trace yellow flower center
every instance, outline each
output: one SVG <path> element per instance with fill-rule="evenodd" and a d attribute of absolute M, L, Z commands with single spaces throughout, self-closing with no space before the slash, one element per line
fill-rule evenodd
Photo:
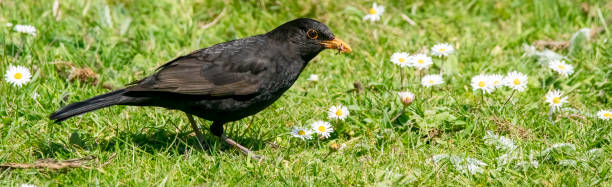
<path fill-rule="evenodd" d="M 21 73 L 15 73 L 14 76 L 15 79 L 21 79 L 23 76 L 23 74 Z"/>
<path fill-rule="evenodd" d="M 444 48 L 439 49 L 440 52 L 443 52 L 447 50 Z"/>
<path fill-rule="evenodd" d="M 478 84 L 478 86 L 482 88 L 483 87 L 485 87 L 486 83 L 484 81 L 480 81 Z"/>
<path fill-rule="evenodd" d="M 417 62 L 420 64 L 424 64 L 424 60 L 423 59 L 419 59 Z"/>
<path fill-rule="evenodd" d="M 325 126 L 319 126 L 318 129 L 320 132 L 326 132 L 326 130 Z"/>
<path fill-rule="evenodd" d="M 412 102 L 412 98 L 410 97 L 405 97 L 404 99 L 403 97 L 403 102 L 406 103 L 411 103 Z"/>
<path fill-rule="evenodd" d="M 336 113 L 337 116 L 342 116 L 343 113 L 342 113 L 341 109 L 337 109 L 335 113 Z"/>
<path fill-rule="evenodd" d="M 566 68 L 562 65 L 558 65 L 558 68 L 562 70 Z"/>
<path fill-rule="evenodd" d="M 304 130 L 299 130 L 298 133 L 298 135 L 302 135 L 302 136 L 306 134 Z"/>
<path fill-rule="evenodd" d="M 435 82 L 432 80 L 427 81 L 431 84 L 433 84 Z"/>
<path fill-rule="evenodd" d="M 558 97 L 554 97 L 553 99 L 553 103 L 555 104 L 559 104 L 561 101 L 562 100 Z"/>
<path fill-rule="evenodd" d="M 398 61 L 402 63 L 406 61 L 405 60 L 404 58 L 399 58 Z"/>
<path fill-rule="evenodd" d="M 513 84 L 516 85 L 520 85 L 521 83 L 522 82 L 518 79 L 514 79 Z"/>
<path fill-rule="evenodd" d="M 373 8 L 370 8 L 369 10 L 369 14 L 373 15 L 376 14 L 377 14 L 377 10 Z"/>
<path fill-rule="evenodd" d="M 612 114 L 610 113 L 604 113 L 603 116 L 607 118 L 612 118 Z"/>

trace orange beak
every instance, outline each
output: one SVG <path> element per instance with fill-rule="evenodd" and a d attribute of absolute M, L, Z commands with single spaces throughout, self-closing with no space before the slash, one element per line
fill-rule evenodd
<path fill-rule="evenodd" d="M 344 53 L 349 53 L 352 51 L 349 45 L 345 43 L 341 40 L 337 38 L 332 39 L 334 40 L 325 40 L 320 43 L 326 48 L 329 49 L 336 49 L 341 52 Z"/>

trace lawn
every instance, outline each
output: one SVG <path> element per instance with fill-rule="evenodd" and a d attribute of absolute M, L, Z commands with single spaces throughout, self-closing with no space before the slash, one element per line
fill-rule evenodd
<path fill-rule="evenodd" d="M 612 108 L 612 3 L 604 0 L 583 2 L 562 0 L 506 1 L 377 1 L 386 8 L 378 22 L 363 21 L 374 1 L 350 1 L 316 0 L 308 1 L 106 0 L 64 0 L 60 1 L 0 0 L 0 117 L 0 164 L 14 163 L 31 164 L 43 159 L 67 160 L 93 157 L 66 169 L 39 168 L 19 169 L 0 167 L 0 186 L 31 184 L 39 186 L 140 186 L 247 185 L 272 186 L 399 185 L 424 186 L 507 186 L 612 185 L 612 175 L 608 172 L 612 166 L 612 121 L 598 118 L 598 111 Z M 273 105 L 253 116 L 224 125 L 227 135 L 267 158 L 260 163 L 241 154 L 206 131 L 204 135 L 211 148 L 201 151 L 183 112 L 153 107 L 113 106 L 57 123 L 48 119 L 49 114 L 67 103 L 83 100 L 121 87 L 155 72 L 157 67 L 178 56 L 222 42 L 268 32 L 283 23 L 299 17 L 309 17 L 327 24 L 336 36 L 351 45 L 353 52 L 345 55 L 331 50 L 324 51 L 311 61 L 295 84 Z M 472 77 L 481 74 L 506 74 L 514 70 L 528 76 L 526 90 L 514 93 L 511 88 L 501 87 L 484 95 L 470 85 Z M 394 52 L 425 53 L 437 43 L 449 43 L 456 51 L 443 59 L 433 55 L 433 66 L 423 70 L 395 65 L 390 59 Z M 291 135 L 292 128 L 306 126 L 317 120 L 329 121 L 335 130 L 329 138 L 316 138 L 304 141 Z M 20 87 L 9 83 L 4 75 L 11 65 L 28 67 L 33 79 Z M 547 67 L 554 53 L 574 67 L 573 73 L 563 76 Z M 556 88 L 568 101 L 551 114 L 545 95 Z M 339 104 L 347 107 L 351 114 L 344 120 L 329 120 L 327 112 L 330 107 Z M 444 83 L 431 87 L 422 87 L 420 77 L 426 74 L 439 74 L 442 68 Z M 402 90 L 416 94 L 414 101 L 404 109 L 398 94 Z M 14 31 L 17 24 L 35 26 L 35 35 Z M 318 75 L 319 81 L 307 80 L 311 74 Z M 206 129 L 212 122 L 199 120 Z M 576 33 L 583 28 L 591 29 Z"/>

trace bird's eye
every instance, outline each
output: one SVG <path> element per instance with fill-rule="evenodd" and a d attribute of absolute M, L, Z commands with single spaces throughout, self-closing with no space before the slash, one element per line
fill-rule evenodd
<path fill-rule="evenodd" d="M 314 40 L 318 38 L 318 34 L 316 30 L 310 29 L 307 31 L 307 34 L 308 38 Z"/>

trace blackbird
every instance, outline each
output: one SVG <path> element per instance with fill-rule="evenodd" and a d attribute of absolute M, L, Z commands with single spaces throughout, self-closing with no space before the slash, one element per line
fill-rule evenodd
<path fill-rule="evenodd" d="M 50 115 L 50 119 L 60 122 L 77 115 L 113 105 L 152 106 L 178 110 L 185 112 L 198 139 L 199 143 L 203 146 L 203 137 L 192 115 L 208 120 L 213 121 L 210 130 L 212 134 L 219 137 L 229 144 L 236 147 L 246 154 L 258 159 L 263 158 L 254 154 L 249 150 L 223 134 L 223 124 L 241 119 L 257 113 L 270 105 L 292 86 L 309 61 L 325 49 L 334 49 L 344 53 L 351 52 L 351 48 L 341 40 L 335 37 L 331 30 L 324 24 L 316 20 L 305 18 L 299 18 L 283 24 L 267 33 L 217 44 L 174 59 L 159 67 L 154 74 L 143 79 L 129 84 L 124 88 L 65 106 Z"/>

